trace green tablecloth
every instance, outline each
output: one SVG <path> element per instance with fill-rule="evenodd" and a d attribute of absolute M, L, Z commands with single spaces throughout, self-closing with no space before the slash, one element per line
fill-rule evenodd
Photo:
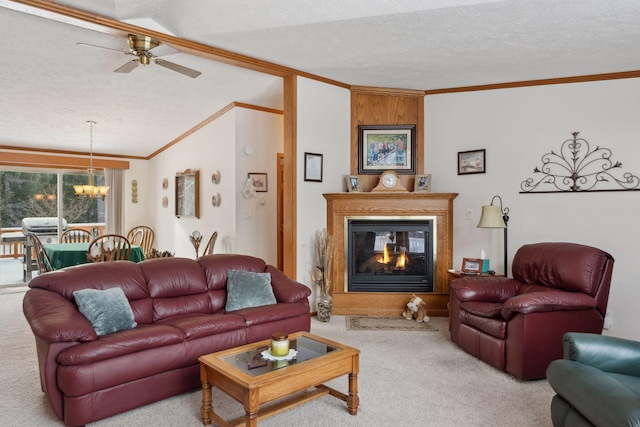
<path fill-rule="evenodd" d="M 80 264 L 87 263 L 87 253 L 90 243 L 69 243 L 47 244 L 43 245 L 49 257 L 54 268 L 57 269 Z M 144 254 L 140 246 L 132 245 L 131 247 L 130 260 L 134 262 L 139 262 L 144 260 Z"/>

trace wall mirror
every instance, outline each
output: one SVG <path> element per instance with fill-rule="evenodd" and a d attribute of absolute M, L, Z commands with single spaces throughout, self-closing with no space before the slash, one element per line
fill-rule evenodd
<path fill-rule="evenodd" d="M 194 217 L 199 218 L 199 171 L 197 170 L 188 169 L 183 172 L 179 172 L 176 174 L 175 197 L 175 215 L 178 217 Z"/>

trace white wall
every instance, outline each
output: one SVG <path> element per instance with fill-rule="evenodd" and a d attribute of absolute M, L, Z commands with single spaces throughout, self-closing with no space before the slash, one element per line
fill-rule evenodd
<path fill-rule="evenodd" d="M 219 233 L 214 253 L 232 252 L 254 254 L 265 254 L 270 250 L 275 253 L 276 241 L 264 243 L 270 247 L 259 247 L 247 248 L 246 244 L 237 244 L 238 227 L 245 226 L 238 219 L 239 214 L 236 204 L 239 198 L 238 171 L 245 160 L 237 155 L 237 146 L 259 135 L 269 135 L 277 140 L 272 143 L 274 154 L 281 141 L 282 118 L 279 114 L 251 111 L 236 107 L 150 160 L 149 173 L 149 182 L 154 187 L 152 200 L 149 205 L 150 224 L 156 231 L 156 248 L 175 252 L 175 256 L 194 258 L 195 252 L 189 240 L 189 236 L 194 230 L 198 230 L 204 235 L 200 250 L 201 254 L 207 241 L 215 230 Z M 175 174 L 188 169 L 198 169 L 200 174 L 200 218 L 190 217 L 175 218 Z M 255 167 L 263 170 L 276 162 L 270 158 L 262 159 L 257 156 L 253 156 L 260 161 Z M 219 207 L 213 207 L 211 200 L 214 193 L 220 193 L 221 203 Z M 211 180 L 211 175 L 216 170 L 220 172 L 220 184 L 214 184 Z M 167 197 L 169 202 L 167 209 L 162 207 L 162 197 Z M 162 189 L 162 180 L 168 178 L 169 185 L 167 189 Z M 252 129 L 251 133 L 239 129 Z"/>
<path fill-rule="evenodd" d="M 322 194 L 345 191 L 345 177 L 350 171 L 350 94 L 349 90 L 304 78 L 298 78 L 297 83 L 297 194 L 297 280 L 308 285 L 316 293 L 316 287 L 312 285 L 309 275 L 311 268 L 311 250 L 315 233 L 326 227 L 326 202 Z M 323 179 L 321 183 L 304 181 L 304 152 L 323 154 Z M 313 295 L 310 299 L 313 308 L 315 299 Z"/>
<path fill-rule="evenodd" d="M 149 166 L 149 162 L 145 160 L 129 160 L 130 165 L 130 169 L 125 171 L 124 184 L 124 222 L 123 233 L 127 233 L 132 228 L 136 226 L 149 224 L 152 218 L 152 211 L 148 206 L 154 206 L 154 199 L 159 187 L 155 189 L 154 182 L 150 180 Z M 137 203 L 133 203 L 132 198 L 132 181 L 137 180 Z"/>
<path fill-rule="evenodd" d="M 534 177 L 533 168 L 541 165 L 541 157 L 553 150 L 557 153 L 562 143 L 576 130 L 594 148 L 598 146 L 611 149 L 613 161 L 622 161 L 621 171 L 640 175 L 640 145 L 637 141 L 640 130 L 640 79 L 619 80 L 427 96 L 425 100 L 425 173 L 432 173 L 433 192 L 459 192 L 454 208 L 454 268 L 459 268 L 463 257 L 477 257 L 483 248 L 487 251 L 492 267 L 500 274 L 503 270 L 502 230 L 476 229 L 482 205 L 488 205 L 493 195 L 501 195 L 504 205 L 510 208 L 508 261 L 510 266 L 515 251 L 523 244 L 544 241 L 567 241 L 595 246 L 611 253 L 615 260 L 609 303 L 613 324 L 608 334 L 640 340 L 640 332 L 636 326 L 640 317 L 634 303 L 640 296 L 634 273 L 636 244 L 639 234 L 636 220 L 640 192 L 592 192 L 576 194 L 520 194 L 520 183 L 526 179 Z M 486 174 L 457 175 L 457 152 L 486 148 Z M 466 220 L 466 209 L 473 209 L 474 219 Z"/>
<path fill-rule="evenodd" d="M 236 189 L 235 193 L 237 212 L 236 248 L 235 252 L 251 255 L 265 260 L 268 264 L 277 265 L 277 153 L 284 151 L 283 122 L 283 116 L 278 114 L 271 114 L 249 109 L 236 108 L 236 172 L 235 181 Z M 267 192 L 256 192 L 254 197 L 245 199 L 240 193 L 249 173 L 267 173 Z M 248 145 L 254 149 L 251 155 L 247 155 L 245 149 Z"/>
<path fill-rule="evenodd" d="M 235 235 L 235 206 L 232 195 L 235 191 L 235 162 L 234 158 L 235 146 L 235 108 L 158 155 L 150 160 L 150 181 L 156 186 L 155 197 L 153 201 L 153 227 L 156 231 L 156 247 L 161 251 L 168 250 L 181 257 L 195 257 L 195 252 L 189 240 L 189 236 L 195 229 L 204 234 L 201 251 L 212 232 L 219 231 L 218 242 L 228 235 Z M 176 218 L 175 213 L 175 174 L 187 169 L 198 169 L 200 176 L 200 218 L 190 217 Z M 214 208 L 211 203 L 211 197 L 214 192 L 220 193 L 222 202 L 219 208 Z M 220 184 L 212 184 L 210 175 L 217 169 L 221 177 Z M 162 197 L 168 197 L 168 208 L 162 207 Z M 167 190 L 162 188 L 162 180 L 167 178 L 169 183 Z"/>

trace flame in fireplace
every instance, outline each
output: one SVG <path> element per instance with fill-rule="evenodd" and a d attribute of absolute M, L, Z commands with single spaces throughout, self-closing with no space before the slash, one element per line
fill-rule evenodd
<path fill-rule="evenodd" d="M 383 255 L 378 258 L 377 261 L 378 263 L 387 264 L 389 263 L 390 259 L 389 260 L 389 255 L 388 246 L 385 244 L 384 246 Z"/>
<path fill-rule="evenodd" d="M 405 252 L 405 248 L 402 248 L 401 253 L 396 259 L 395 269 L 398 270 L 404 270 L 408 261 L 408 257 L 407 257 Z"/>

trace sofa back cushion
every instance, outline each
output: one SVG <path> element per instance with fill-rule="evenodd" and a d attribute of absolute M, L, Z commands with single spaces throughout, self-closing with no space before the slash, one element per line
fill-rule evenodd
<path fill-rule="evenodd" d="M 217 312 L 225 309 L 227 293 L 227 272 L 230 270 L 241 270 L 251 272 L 261 273 L 267 271 L 267 266 L 264 260 L 252 256 L 233 254 L 213 254 L 200 257 L 198 261 L 205 273 L 208 288 L 213 311 Z"/>
<path fill-rule="evenodd" d="M 152 322 L 153 307 L 148 293 L 146 281 L 138 264 L 128 261 L 110 261 L 84 264 L 55 271 L 32 278 L 28 287 L 44 289 L 57 293 L 69 300 L 75 302 L 73 292 L 84 289 L 97 289 L 102 290 L 116 287 L 121 288 L 130 303 L 136 322 L 141 323 L 148 323 Z"/>
<path fill-rule="evenodd" d="M 611 276 L 611 266 L 613 259 L 608 253 L 593 247 L 572 243 L 546 242 L 521 246 L 514 258 L 512 272 L 514 279 L 526 284 L 534 284 L 574 292 L 583 292 L 595 297 L 602 283 L 608 288 Z"/>
<path fill-rule="evenodd" d="M 171 317 L 187 314 L 201 313 L 205 314 L 212 313 L 212 309 L 207 289 L 204 271 L 196 261 L 186 258 L 169 257 L 151 259 L 143 261 L 139 265 L 147 281 L 147 285 L 153 304 L 153 322 Z"/>

